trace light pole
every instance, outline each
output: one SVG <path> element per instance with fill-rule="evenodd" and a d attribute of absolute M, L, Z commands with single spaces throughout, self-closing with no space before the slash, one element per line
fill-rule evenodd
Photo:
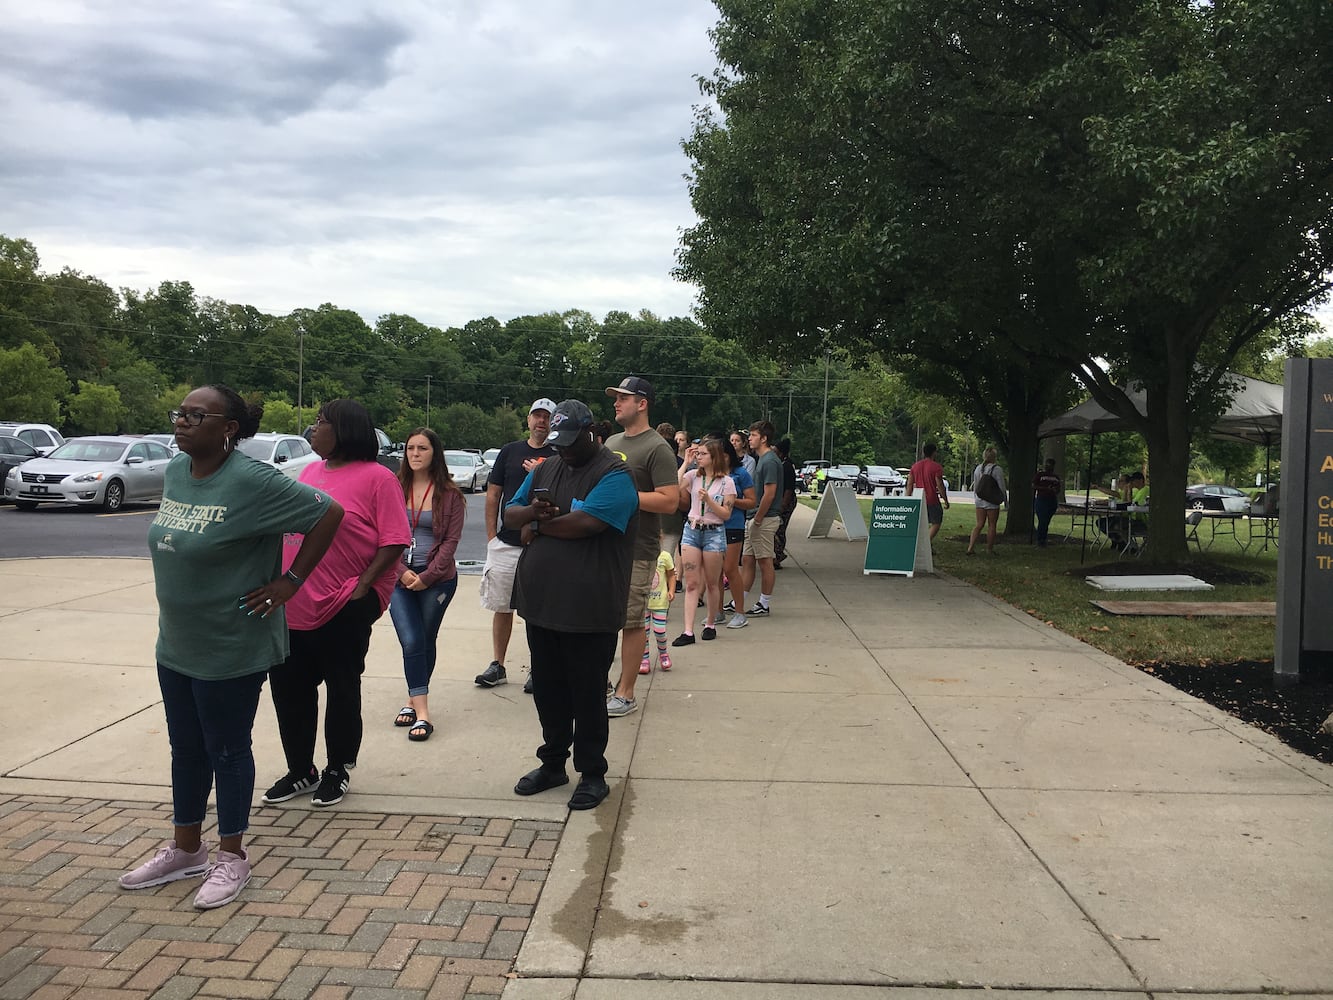
<path fill-rule="evenodd" d="M 821 428 L 821 444 L 820 459 L 824 461 L 825 457 L 824 449 L 827 436 L 827 419 L 828 397 L 829 368 L 831 355 L 831 351 L 826 348 L 826 366 L 823 403 L 823 414 Z"/>

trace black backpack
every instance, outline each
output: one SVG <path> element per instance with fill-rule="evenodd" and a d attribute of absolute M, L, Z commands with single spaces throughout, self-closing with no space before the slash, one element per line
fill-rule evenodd
<path fill-rule="evenodd" d="M 974 493 L 977 498 L 987 503 L 1001 505 L 1005 502 L 1006 497 L 1004 491 L 991 471 L 996 467 L 992 465 L 984 466 L 980 475 L 974 485 Z"/>

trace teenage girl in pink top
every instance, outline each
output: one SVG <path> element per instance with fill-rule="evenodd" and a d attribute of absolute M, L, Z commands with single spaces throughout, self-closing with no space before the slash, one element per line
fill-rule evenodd
<path fill-rule="evenodd" d="M 687 617 L 684 632 L 673 641 L 673 647 L 694 644 L 694 618 L 700 592 L 707 590 L 707 613 L 702 634 L 704 641 L 716 638 L 715 624 L 720 617 L 722 600 L 721 576 L 726 553 L 726 524 L 736 501 L 736 485 L 727 473 L 728 465 L 719 441 L 709 437 L 694 448 L 696 468 L 684 473 L 681 480 L 681 508 L 688 511 L 682 537 L 681 550 L 686 582 L 684 612 Z"/>

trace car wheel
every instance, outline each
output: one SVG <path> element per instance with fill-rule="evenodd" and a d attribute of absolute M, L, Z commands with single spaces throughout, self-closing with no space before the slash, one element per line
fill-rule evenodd
<path fill-rule="evenodd" d="M 23 500 L 17 500 L 15 503 L 17 509 L 24 511 L 33 511 L 37 509 L 38 503 L 33 501 Z"/>
<path fill-rule="evenodd" d="M 1193 501 L 1192 508 L 1194 510 L 1202 511 L 1206 509 L 1206 504 L 1201 500 L 1197 499 Z"/>
<path fill-rule="evenodd" d="M 124 488 L 122 483 L 118 480 L 113 479 L 107 484 L 102 505 L 102 509 L 107 512 L 117 512 L 124 504 Z"/>

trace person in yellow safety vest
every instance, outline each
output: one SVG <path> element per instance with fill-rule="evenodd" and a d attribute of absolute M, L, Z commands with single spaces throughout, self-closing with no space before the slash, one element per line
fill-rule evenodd
<path fill-rule="evenodd" d="M 826 485 L 827 473 L 826 468 L 821 467 L 815 472 L 816 490 L 816 494 L 822 494 Z"/>

